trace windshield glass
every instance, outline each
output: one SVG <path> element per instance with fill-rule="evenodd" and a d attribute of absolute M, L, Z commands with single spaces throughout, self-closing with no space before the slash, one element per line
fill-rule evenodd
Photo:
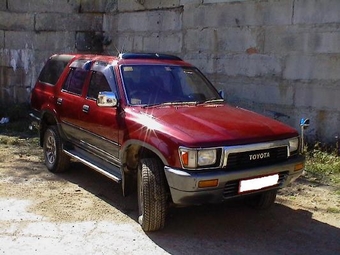
<path fill-rule="evenodd" d="M 176 103 L 203 102 L 209 100 L 222 99 L 217 91 L 201 73 L 196 68 L 190 67 L 155 65 L 126 65 L 121 67 L 126 96 L 131 105 L 151 105 L 176 102 Z"/>

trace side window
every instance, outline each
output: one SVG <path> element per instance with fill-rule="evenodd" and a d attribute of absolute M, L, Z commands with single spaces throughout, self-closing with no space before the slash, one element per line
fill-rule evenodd
<path fill-rule="evenodd" d="M 85 70 L 80 68 L 71 68 L 71 69 L 65 82 L 63 88 L 64 91 L 67 91 L 76 94 L 81 95 L 83 86 L 87 75 L 88 71 Z"/>
<path fill-rule="evenodd" d="M 49 59 L 43 68 L 38 78 L 40 82 L 49 84 L 54 85 L 56 84 L 60 76 L 64 69 L 67 65 L 71 58 L 72 57 L 55 57 L 57 58 L 53 58 Z"/>
<path fill-rule="evenodd" d="M 93 72 L 92 74 L 90 83 L 87 95 L 87 97 L 93 99 L 97 99 L 98 97 L 99 92 L 110 91 L 111 91 L 111 89 L 106 78 L 102 73 L 98 72 Z"/>

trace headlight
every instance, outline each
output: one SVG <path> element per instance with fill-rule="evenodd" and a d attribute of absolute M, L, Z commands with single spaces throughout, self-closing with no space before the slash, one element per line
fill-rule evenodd
<path fill-rule="evenodd" d="M 217 160 L 217 153 L 216 149 L 203 149 L 199 150 L 183 148 L 180 148 L 179 150 L 181 161 L 182 164 L 184 168 L 194 168 L 208 166 L 215 165 Z"/>
<path fill-rule="evenodd" d="M 216 150 L 201 150 L 197 152 L 199 153 L 198 154 L 197 158 L 198 162 L 198 166 L 205 166 L 215 164 L 216 160 Z"/>
<path fill-rule="evenodd" d="M 289 139 L 289 148 L 290 154 L 291 154 L 297 151 L 299 147 L 299 139 L 298 137 L 294 137 L 296 138 Z"/>

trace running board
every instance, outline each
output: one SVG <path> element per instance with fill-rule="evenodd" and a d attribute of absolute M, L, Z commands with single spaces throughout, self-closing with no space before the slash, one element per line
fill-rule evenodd
<path fill-rule="evenodd" d="M 85 165 L 105 176 L 118 183 L 121 183 L 122 179 L 121 177 L 121 173 L 120 168 L 92 155 L 83 150 L 79 149 L 75 149 L 69 150 L 64 149 L 63 152 L 67 155 L 79 161 Z"/>

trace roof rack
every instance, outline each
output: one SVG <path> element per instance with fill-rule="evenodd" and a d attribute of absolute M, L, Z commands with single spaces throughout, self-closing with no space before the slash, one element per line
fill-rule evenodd
<path fill-rule="evenodd" d="M 152 59 L 171 60 L 182 60 L 182 59 L 176 56 L 167 54 L 149 53 L 123 53 L 118 56 L 122 59 Z"/>

